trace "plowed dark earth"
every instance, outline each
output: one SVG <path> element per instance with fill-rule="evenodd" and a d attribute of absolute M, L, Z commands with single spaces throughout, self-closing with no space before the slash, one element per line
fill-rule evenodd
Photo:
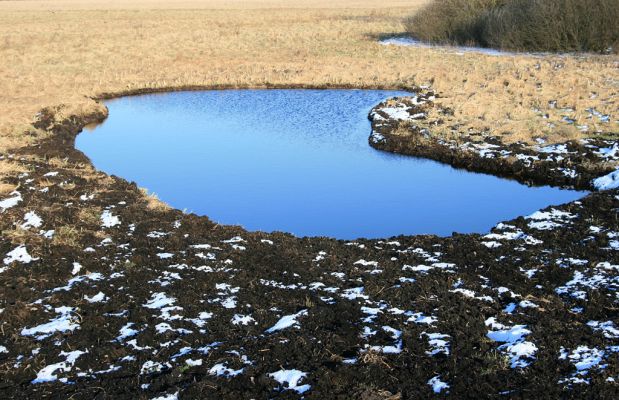
<path fill-rule="evenodd" d="M 500 224 L 488 235 L 419 236 L 349 242 L 325 238 L 296 238 L 285 233 L 263 234 L 215 224 L 204 217 L 150 206 L 135 184 L 101 174 L 87 175 L 89 161 L 73 147 L 75 136 L 86 123 L 106 117 L 71 118 L 60 124 L 52 124 L 51 109 L 41 113 L 36 124 L 55 133 L 50 140 L 7 156 L 29 168 L 29 173 L 14 178 L 18 191 L 3 200 L 0 216 L 0 397 L 7 398 L 318 398 L 405 399 L 439 397 L 466 398 L 617 398 L 619 391 L 619 313 L 619 191 L 594 192 L 580 200 Z M 63 166 L 53 166 L 45 160 L 55 157 L 68 158 Z M 535 181 L 533 172 L 525 179 Z"/>

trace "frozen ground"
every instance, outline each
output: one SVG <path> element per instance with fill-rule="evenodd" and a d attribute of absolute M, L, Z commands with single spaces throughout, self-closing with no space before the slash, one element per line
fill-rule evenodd
<path fill-rule="evenodd" d="M 29 150 L 34 155 L 62 153 L 71 161 L 53 169 L 43 160 L 35 161 L 23 154 L 6 155 L 29 170 L 16 178 L 17 191 L 1 198 L 0 295 L 0 392 L 3 398 L 94 398 L 99 397 L 165 399 L 199 398 L 378 398 L 485 397 L 616 398 L 619 375 L 619 329 L 616 310 L 619 304 L 619 190 L 595 191 L 580 200 L 553 206 L 498 224 L 486 235 L 404 236 L 375 240 L 340 241 L 326 238 L 299 239 L 287 234 L 251 233 L 237 227 L 219 225 L 193 214 L 150 207 L 135 185 L 112 177 L 106 187 L 91 176 L 84 178 L 84 159 L 64 141 L 56 139 Z M 570 145 L 536 149 L 536 155 L 557 167 L 576 148 Z M 76 134 L 80 124 L 52 128 L 57 136 Z M 495 161 L 501 158 L 501 144 L 494 144 L 491 157 L 479 157 Z M 609 154 L 601 149 L 596 145 L 592 153 Z M 385 141 L 392 140 L 387 129 L 383 130 Z"/>

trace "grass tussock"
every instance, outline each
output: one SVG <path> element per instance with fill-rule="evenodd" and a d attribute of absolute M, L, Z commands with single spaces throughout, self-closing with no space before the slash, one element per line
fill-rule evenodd
<path fill-rule="evenodd" d="M 17 189 L 16 185 L 6 182 L 2 181 L 2 177 L 15 176 L 27 171 L 26 168 L 19 164 L 8 160 L 0 160 L 0 196 L 4 196 Z"/>
<path fill-rule="evenodd" d="M 413 36 L 423 40 L 463 45 L 472 45 L 522 51 L 581 52 L 606 52 L 610 49 L 619 50 L 619 0 L 436 0 L 406 21 L 407 31 Z"/>
<path fill-rule="evenodd" d="M 52 244 L 58 246 L 79 247 L 79 240 L 82 235 L 79 229 L 74 226 L 70 225 L 63 225 L 55 230 L 55 233 L 52 239 Z"/>
<path fill-rule="evenodd" d="M 145 188 L 140 188 L 140 191 L 144 197 L 147 204 L 147 208 L 156 211 L 166 211 L 172 208 L 169 205 L 160 200 L 156 194 L 157 193 L 150 192 Z"/>

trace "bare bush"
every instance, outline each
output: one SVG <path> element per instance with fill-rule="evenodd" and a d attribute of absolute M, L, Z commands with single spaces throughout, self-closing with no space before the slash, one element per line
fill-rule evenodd
<path fill-rule="evenodd" d="M 473 45 L 514 50 L 539 51 L 586 51 L 603 52 L 613 49 L 617 50 L 619 39 L 619 0 L 436 0 L 406 21 L 407 30 L 414 37 L 425 41 L 465 45 Z"/>

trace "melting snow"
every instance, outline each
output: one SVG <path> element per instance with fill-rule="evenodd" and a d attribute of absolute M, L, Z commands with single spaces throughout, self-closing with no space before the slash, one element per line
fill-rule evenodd
<path fill-rule="evenodd" d="M 176 299 L 168 297 L 165 293 L 159 292 L 152 295 L 150 300 L 143 306 L 151 309 L 156 309 L 171 305 L 175 303 Z"/>
<path fill-rule="evenodd" d="M 136 324 L 132 323 L 128 323 L 122 327 L 119 332 L 120 334 L 116 339 L 117 341 L 121 341 L 129 337 L 135 336 L 140 331 L 130 328 Z"/>
<path fill-rule="evenodd" d="M 0 200 L 0 208 L 3 213 L 6 209 L 16 206 L 19 202 L 23 201 L 22 200 L 22 197 L 20 193 L 16 191 L 15 191 L 10 194 L 14 197 L 7 198 L 3 200 Z"/>
<path fill-rule="evenodd" d="M 240 370 L 235 370 L 227 367 L 225 363 L 220 363 L 215 365 L 208 371 L 212 375 L 228 377 L 232 377 L 236 376 L 240 374 L 244 371 L 244 368 L 238 369 Z"/>
<path fill-rule="evenodd" d="M 119 218 L 118 217 L 113 215 L 110 210 L 105 210 L 101 215 L 100 220 L 101 218 L 102 225 L 103 227 L 108 228 L 113 227 L 120 224 L 121 223 Z"/>
<path fill-rule="evenodd" d="M 440 380 L 440 375 L 439 375 L 432 378 L 427 382 L 432 388 L 434 393 L 440 393 L 444 390 L 445 390 L 449 389 L 449 385 L 446 383 Z"/>
<path fill-rule="evenodd" d="M 30 227 L 39 228 L 42 224 L 42 219 L 33 211 L 29 211 L 31 212 L 26 213 L 24 217 L 24 222 L 21 226 L 22 229 L 26 229 Z"/>
<path fill-rule="evenodd" d="M 34 258 L 29 255 L 25 246 L 24 245 L 20 245 L 8 253 L 7 252 L 6 256 L 3 261 L 6 266 L 14 262 L 20 262 L 26 264 L 30 263 L 30 262 L 38 260 L 38 258 Z"/>
<path fill-rule="evenodd" d="M 619 187 L 619 169 L 604 176 L 597 178 L 592 181 L 593 186 L 598 190 L 604 190 L 615 189 Z"/>
<path fill-rule="evenodd" d="M 308 315 L 308 310 L 302 310 L 297 313 L 291 315 L 287 315 L 281 318 L 275 325 L 270 328 L 266 330 L 266 333 L 270 333 L 281 330 L 291 327 L 298 327 L 299 325 L 297 318 Z"/>
<path fill-rule="evenodd" d="M 79 324 L 77 323 L 77 319 L 70 314 L 76 309 L 64 306 L 55 308 L 55 312 L 61 315 L 51 320 L 47 323 L 36 326 L 32 328 L 23 328 L 20 335 L 27 336 L 36 336 L 37 339 L 43 339 L 57 332 L 61 332 L 72 331 L 79 328 Z"/>
<path fill-rule="evenodd" d="M 245 315 L 235 314 L 230 322 L 234 325 L 248 325 L 251 323 L 256 324 L 256 322 L 254 318 L 248 315 Z"/>
<path fill-rule="evenodd" d="M 178 400 L 178 392 L 174 392 L 176 393 L 167 394 L 153 398 L 152 400 Z"/>
<path fill-rule="evenodd" d="M 600 350 L 596 348 L 590 348 L 586 346 L 579 346 L 570 353 L 562 347 L 560 353 L 559 360 L 569 360 L 577 370 L 568 378 L 560 380 L 559 383 L 589 383 L 589 379 L 584 378 L 592 368 L 602 369 L 606 368 L 606 364 L 602 364 L 605 354 L 604 350 Z"/>
<path fill-rule="evenodd" d="M 525 336 L 529 335 L 531 331 L 527 329 L 525 325 L 516 325 L 509 327 L 497 322 L 495 318 L 491 317 L 486 320 L 485 324 L 493 329 L 486 334 L 491 340 L 505 344 L 498 347 L 501 350 L 505 351 L 510 358 L 512 368 L 524 368 L 531 363 L 527 360 L 534 358 L 538 348 L 532 343 L 524 340 Z"/>
<path fill-rule="evenodd" d="M 91 297 L 85 295 L 84 298 L 86 300 L 90 303 L 104 302 L 107 298 L 107 297 L 103 292 L 99 292 L 99 293 Z"/>
<path fill-rule="evenodd" d="M 65 357 L 65 361 L 54 364 L 49 365 L 45 367 L 37 373 L 37 378 L 32 381 L 33 384 L 48 382 L 59 380 L 56 374 L 57 372 L 62 373 L 70 371 L 78 358 L 82 355 L 88 352 L 77 350 L 76 350 L 77 351 L 65 352 L 61 352 L 60 355 Z M 66 382 L 66 379 L 61 379 L 62 382 Z"/>
<path fill-rule="evenodd" d="M 295 390 L 297 393 L 302 394 L 309 390 L 311 387 L 309 384 L 299 385 L 299 382 L 307 376 L 307 373 L 300 371 L 295 369 L 289 370 L 282 369 L 273 373 L 269 373 L 268 376 L 272 378 L 282 385 L 286 385 L 285 389 L 291 390 Z"/>
<path fill-rule="evenodd" d="M 165 363 L 165 364 L 149 360 L 144 363 L 141 368 L 140 373 L 142 375 L 147 374 L 151 374 L 160 372 L 171 367 L 170 363 Z"/>

